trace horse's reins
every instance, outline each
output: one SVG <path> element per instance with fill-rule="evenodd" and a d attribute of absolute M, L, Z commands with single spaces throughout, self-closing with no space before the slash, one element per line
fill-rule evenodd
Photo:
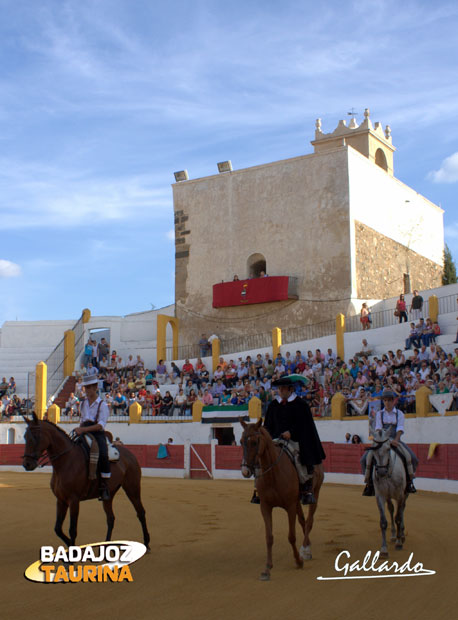
<path fill-rule="evenodd" d="M 243 459 L 241 466 L 246 467 L 249 471 L 253 473 L 255 479 L 259 478 L 263 476 L 273 469 L 278 463 L 282 455 L 285 450 L 285 444 L 282 444 L 281 449 L 275 462 L 271 464 L 268 468 L 264 470 L 260 467 L 256 467 L 256 461 L 258 457 L 259 439 L 256 446 L 256 452 L 254 462 L 254 466 L 248 464 L 245 460 L 245 452 L 247 446 L 243 445 L 244 450 Z M 254 434 L 254 436 L 259 437 L 262 435 L 260 432 Z M 257 470 L 261 469 L 261 473 L 256 473 L 256 469 Z"/>
<path fill-rule="evenodd" d="M 375 461 L 374 465 L 373 465 L 376 471 L 386 469 L 389 477 L 391 477 L 390 468 L 391 458 L 389 453 L 388 455 L 388 460 L 386 465 L 378 465 Z M 366 448 L 366 451 L 372 451 L 374 452 L 378 450 L 391 438 L 387 437 L 384 441 L 376 442 L 378 446 L 373 446 Z M 390 446 L 390 452 L 392 449 L 394 453 L 397 454 L 397 452 L 394 447 Z"/>

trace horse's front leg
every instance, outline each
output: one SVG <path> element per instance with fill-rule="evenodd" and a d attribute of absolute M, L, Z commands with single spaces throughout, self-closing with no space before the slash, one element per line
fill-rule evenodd
<path fill-rule="evenodd" d="M 391 526 L 391 536 L 390 540 L 395 542 L 396 538 L 396 531 L 394 519 L 394 507 L 393 503 L 391 499 L 387 500 L 388 509 L 390 514 Z"/>
<path fill-rule="evenodd" d="M 266 581 L 270 579 L 270 571 L 273 567 L 272 558 L 273 535 L 272 526 L 272 507 L 265 504 L 261 501 L 261 512 L 264 519 L 265 525 L 265 529 L 267 552 L 266 566 L 264 571 L 260 574 L 260 580 Z"/>
<path fill-rule="evenodd" d="M 380 514 L 380 525 L 382 536 L 382 543 L 380 551 L 380 557 L 388 557 L 388 551 L 387 547 L 386 538 L 387 520 L 385 514 L 384 499 L 381 495 L 377 495 L 376 499 Z"/>
<path fill-rule="evenodd" d="M 68 547 L 71 543 L 70 539 L 65 535 L 63 531 L 62 526 L 66 516 L 68 508 L 68 504 L 62 500 L 57 499 L 57 511 L 55 527 L 55 531 L 56 535 L 64 541 Z"/>
<path fill-rule="evenodd" d="M 405 540 L 404 529 L 404 517 L 405 501 L 405 497 L 404 497 L 398 501 L 396 514 L 395 518 L 397 530 L 397 534 L 396 539 L 395 548 L 399 550 L 403 549 L 403 544 Z"/>
<path fill-rule="evenodd" d="M 103 507 L 106 514 L 107 522 L 107 528 L 106 541 L 110 541 L 115 521 L 115 517 L 112 508 L 112 503 L 113 499 L 103 502 Z"/>
<path fill-rule="evenodd" d="M 293 553 L 295 559 L 296 565 L 299 569 L 303 567 L 303 561 L 300 556 L 297 549 L 296 542 L 296 505 L 294 504 L 289 507 L 288 512 L 288 521 L 289 525 L 288 540 L 292 547 Z"/>
<path fill-rule="evenodd" d="M 71 545 L 75 545 L 76 538 L 77 534 L 77 525 L 79 513 L 79 500 L 73 499 L 70 502 L 70 522 L 69 533 L 71 541 Z"/>

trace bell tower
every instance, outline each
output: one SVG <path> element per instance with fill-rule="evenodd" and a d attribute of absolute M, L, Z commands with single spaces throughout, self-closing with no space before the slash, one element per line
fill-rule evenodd
<path fill-rule="evenodd" d="M 381 124 L 377 121 L 373 127 L 370 117 L 370 111 L 366 108 L 364 114 L 364 120 L 359 126 L 353 116 L 348 127 L 345 120 L 340 120 L 335 130 L 331 133 L 326 134 L 322 132 L 321 125 L 321 119 L 317 119 L 316 123 L 315 138 L 311 143 L 314 147 L 314 153 L 320 153 L 341 146 L 349 145 L 387 172 L 391 176 L 393 176 L 393 154 L 395 150 L 392 144 L 391 129 L 388 124 L 383 132 Z"/>

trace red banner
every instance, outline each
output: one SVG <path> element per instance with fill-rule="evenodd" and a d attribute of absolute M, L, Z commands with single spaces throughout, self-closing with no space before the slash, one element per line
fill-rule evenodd
<path fill-rule="evenodd" d="M 213 307 L 217 308 L 219 307 L 238 306 L 278 301 L 297 298 L 297 296 L 290 293 L 290 278 L 287 276 L 268 276 L 230 282 L 222 282 L 213 286 Z"/>

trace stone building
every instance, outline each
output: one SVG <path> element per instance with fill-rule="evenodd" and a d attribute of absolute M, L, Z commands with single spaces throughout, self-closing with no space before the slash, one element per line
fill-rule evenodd
<path fill-rule="evenodd" d="M 367 109 L 359 127 L 353 117 L 348 127 L 343 120 L 332 133 L 324 134 L 317 119 L 312 154 L 234 171 L 229 162 L 217 165 L 223 172 L 203 178 L 179 181 L 173 185 L 175 223 L 176 267 L 175 299 L 181 343 L 196 342 L 202 333 L 215 333 L 223 339 L 268 331 L 273 327 L 287 328 L 334 319 L 337 313 L 358 314 L 363 301 L 374 301 L 419 289 L 440 286 L 443 263 L 443 210 L 394 177 L 391 130 L 372 123 Z M 264 271 L 269 277 L 260 278 Z"/>

